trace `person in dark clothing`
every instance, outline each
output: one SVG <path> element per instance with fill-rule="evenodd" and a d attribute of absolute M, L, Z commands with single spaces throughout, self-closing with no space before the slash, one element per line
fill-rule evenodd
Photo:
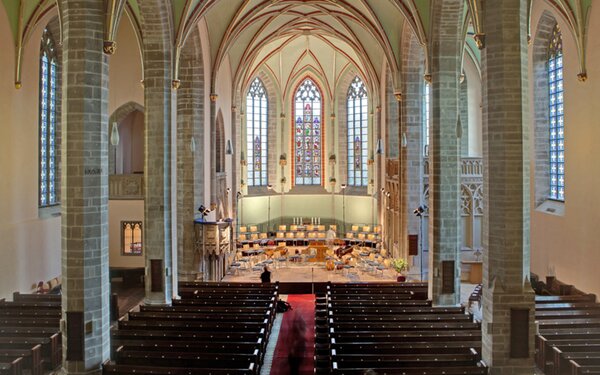
<path fill-rule="evenodd" d="M 268 268 L 268 266 L 265 266 L 263 271 L 260 276 L 262 284 L 263 283 L 270 283 L 271 281 L 271 273 Z"/>

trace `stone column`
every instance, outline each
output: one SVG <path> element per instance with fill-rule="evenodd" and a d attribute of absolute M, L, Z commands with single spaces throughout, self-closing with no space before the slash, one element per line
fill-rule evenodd
<path fill-rule="evenodd" d="M 530 262 L 529 232 L 530 204 L 530 182 L 528 97 L 527 0 L 503 0 L 502 2 L 484 3 L 483 13 L 485 36 L 485 46 L 483 50 L 484 114 L 483 118 L 484 174 L 484 216 L 483 325 L 483 359 L 491 367 L 490 374 L 532 374 L 534 366 L 534 296 L 529 282 Z"/>
<path fill-rule="evenodd" d="M 423 62 L 424 58 L 422 48 L 416 37 L 406 26 L 403 32 L 408 34 L 403 38 L 403 88 L 406 95 L 403 101 L 404 108 L 403 113 L 404 131 L 406 135 L 405 159 L 406 169 L 406 177 L 402 180 L 403 190 L 405 195 L 403 212 L 406 216 L 406 226 L 402 235 L 403 244 L 408 250 L 408 235 L 418 235 L 421 242 L 420 218 L 413 214 L 413 210 L 422 204 L 423 182 L 423 120 L 422 116 L 423 110 Z M 416 269 L 420 269 L 420 262 L 422 258 L 420 253 L 412 263 Z M 419 252 L 422 251 L 423 246 L 418 246 Z"/>
<path fill-rule="evenodd" d="M 171 304 L 173 287 L 171 275 L 173 271 L 172 256 L 171 200 L 172 188 L 171 183 L 172 91 L 172 48 L 169 32 L 168 10 L 164 9 L 165 5 L 154 1 L 141 6 L 142 23 L 144 27 L 144 57 L 145 145 L 145 197 L 144 214 L 145 220 L 144 241 L 146 265 L 146 295 L 144 304 Z"/>
<path fill-rule="evenodd" d="M 109 341 L 110 337 L 108 250 L 108 65 L 103 52 L 104 9 L 103 3 L 95 0 L 65 0 L 60 2 L 61 17 L 63 24 L 63 106 L 62 123 L 63 137 L 62 158 L 64 165 L 62 173 L 62 318 L 65 323 L 63 330 L 63 360 L 61 374 L 85 374 L 100 373 L 102 364 L 110 355 Z"/>
<path fill-rule="evenodd" d="M 178 232 L 178 272 L 179 280 L 190 281 L 194 280 L 200 271 L 200 257 L 195 250 L 195 239 L 194 220 L 203 201 L 204 179 L 204 161 L 202 157 L 204 140 L 203 132 L 204 126 L 204 98 L 203 85 L 204 79 L 199 33 L 193 33 L 187 40 L 182 52 L 179 70 L 181 85 L 177 91 L 177 190 L 178 208 L 177 212 Z"/>
<path fill-rule="evenodd" d="M 219 140 L 217 140 L 217 126 L 216 119 L 217 115 L 216 102 L 219 96 L 214 91 L 214 89 L 211 89 L 210 100 L 210 140 L 206 146 L 210 148 L 210 174 L 211 178 L 210 187 L 210 206 L 214 205 L 215 209 L 209 214 L 209 220 L 216 220 L 216 216 L 218 200 L 218 196 L 217 189 L 218 189 L 216 168 L 217 168 L 217 148 L 221 146 L 218 144 Z"/>
<path fill-rule="evenodd" d="M 455 0 L 440 0 L 435 2 L 433 21 L 434 25 L 431 50 L 432 99 L 431 104 L 429 193 L 431 205 L 429 209 L 429 245 L 430 249 L 429 260 L 429 296 L 435 305 L 458 305 L 460 297 L 460 210 L 459 140 L 457 136 L 458 102 L 460 67 L 460 59 L 464 41 L 460 31 L 462 27 L 463 2 Z"/>

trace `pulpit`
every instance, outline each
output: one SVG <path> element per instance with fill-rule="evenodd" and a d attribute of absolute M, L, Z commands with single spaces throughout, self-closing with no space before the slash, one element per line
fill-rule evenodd
<path fill-rule="evenodd" d="M 206 281 L 220 281 L 224 276 L 224 271 L 232 261 L 231 256 L 233 254 L 232 243 L 232 237 L 233 233 L 232 228 L 231 221 L 206 222 L 201 220 L 195 220 L 194 224 L 195 232 L 195 251 L 197 255 L 201 260 L 200 265 L 201 280 Z"/>

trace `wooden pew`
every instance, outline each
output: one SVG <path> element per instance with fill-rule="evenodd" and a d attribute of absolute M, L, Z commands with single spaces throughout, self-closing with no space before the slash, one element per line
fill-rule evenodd
<path fill-rule="evenodd" d="M 464 313 L 464 307 L 450 307 L 446 308 L 432 307 L 408 307 L 404 306 L 368 307 L 352 307 L 348 306 L 340 307 L 336 305 L 331 307 L 330 311 L 330 315 L 343 314 L 353 314 L 357 315 L 374 314 L 409 314 L 413 315 L 422 314 L 457 314 Z"/>
<path fill-rule="evenodd" d="M 450 354 L 458 353 L 459 354 L 467 354 L 471 353 L 471 349 L 481 353 L 481 342 L 473 341 L 459 342 L 437 343 L 431 342 L 386 343 L 363 342 L 343 343 L 331 343 L 331 354 L 336 356 L 338 352 L 347 355 L 353 354 L 356 355 L 373 355 L 404 354 L 429 354 L 433 353 Z"/>
<path fill-rule="evenodd" d="M 554 354 L 553 347 L 564 348 L 568 348 L 569 346 L 588 345 L 592 347 L 596 346 L 600 346 L 600 338 L 593 339 L 584 337 L 576 339 L 570 337 L 550 338 L 540 335 L 536 335 L 535 340 L 536 353 L 535 358 L 536 365 L 541 369 L 551 372 L 550 367 L 554 367 Z"/>
<path fill-rule="evenodd" d="M 185 305 L 167 306 L 150 306 L 140 305 L 140 312 L 163 312 L 186 313 L 201 313 L 218 315 L 219 314 L 233 314 L 243 316 L 251 314 L 261 313 L 265 311 L 265 307 L 238 307 L 216 306 L 189 306 Z M 268 307 L 268 311 L 274 310 L 274 304 L 270 304 Z"/>
<path fill-rule="evenodd" d="M 594 347 L 583 344 L 581 345 L 575 345 L 559 347 L 553 347 L 553 367 L 555 375 L 568 374 L 571 368 L 570 363 L 571 360 L 578 363 L 580 359 L 587 359 L 600 358 L 600 346 Z"/>
<path fill-rule="evenodd" d="M 17 358 L 9 362 L 0 362 L 0 375 L 20 375 L 23 373 L 22 370 L 22 358 Z"/>
<path fill-rule="evenodd" d="M 393 314 L 361 315 L 345 314 L 335 314 L 335 321 L 338 322 L 413 322 L 428 321 L 435 322 L 433 321 L 442 322 L 470 322 L 474 319 L 468 315 L 464 314 L 422 314 L 416 315 L 404 314 L 406 315 L 398 314 L 399 315 Z M 330 319 L 330 323 L 334 322 Z"/>
<path fill-rule="evenodd" d="M 182 321 L 156 320 L 151 320 L 119 321 L 118 328 L 124 330 L 128 329 L 141 330 L 168 330 L 173 331 L 180 330 L 190 332 L 257 332 L 266 327 L 269 323 L 266 319 L 260 322 L 247 322 L 243 321 L 237 322 L 198 322 Z"/>
<path fill-rule="evenodd" d="M 595 302 L 596 298 L 594 294 L 588 294 L 584 295 L 562 295 L 564 296 L 556 295 L 545 296 L 535 295 L 535 303 L 538 304 L 552 303 L 567 302 Z"/>
<path fill-rule="evenodd" d="M 177 351 L 173 351 L 163 352 L 159 355 L 154 351 L 129 347 L 120 346 L 116 351 L 116 362 L 126 365 L 152 365 L 164 367 L 191 367 L 197 369 L 246 369 L 251 368 L 251 363 L 258 369 L 259 354 L 259 350 L 255 349 L 252 353 L 236 353 L 230 352 L 217 354 L 211 353 L 202 353 L 185 351 L 181 352 Z"/>
<path fill-rule="evenodd" d="M 155 374 L 153 375 L 253 375 L 257 373 L 257 371 L 254 364 L 250 364 L 247 369 L 203 369 L 187 368 L 167 367 L 147 366 L 133 365 L 135 366 L 117 364 L 113 362 L 110 362 L 103 365 L 103 374 L 107 375 L 111 374 L 126 375 Z"/>
<path fill-rule="evenodd" d="M 58 330 L 60 319 L 60 317 L 0 317 L 0 327 L 54 327 Z"/>
<path fill-rule="evenodd" d="M 23 348 L 19 348 L 19 345 L 14 345 L 14 344 L 7 347 L 0 345 L 0 362 L 6 363 L 18 358 L 22 358 L 22 370 L 29 370 L 32 375 L 43 375 L 42 358 L 42 349 L 41 345 L 36 345 L 32 347 L 29 345 L 23 345 Z"/>
<path fill-rule="evenodd" d="M 586 365 L 582 365 L 574 361 L 570 361 L 571 368 L 571 372 L 566 375 L 599 375 L 600 373 L 600 366 Z"/>
<path fill-rule="evenodd" d="M 428 367 L 398 368 L 394 366 L 387 368 L 376 368 L 377 373 L 381 373 L 389 375 L 453 375 L 488 375 L 488 369 L 482 362 L 477 364 L 468 366 L 460 366 L 438 367 L 437 365 L 433 365 L 433 367 Z M 333 362 L 332 374 L 355 375 L 363 375 L 367 369 L 371 369 L 371 367 L 339 368 L 337 363 Z"/>
<path fill-rule="evenodd" d="M 13 301 L 16 302 L 35 302 L 33 303 L 44 302 L 61 303 L 62 296 L 57 294 L 25 294 L 17 292 L 13 292 Z"/>
<path fill-rule="evenodd" d="M 59 333 L 56 333 L 49 337 L 0 337 L 0 347 L 20 347 L 27 346 L 32 348 L 37 345 L 41 345 L 42 359 L 43 363 L 47 365 L 51 370 L 57 367 L 62 363 L 62 356 L 61 337 Z"/>
<path fill-rule="evenodd" d="M 461 330 L 451 331 L 443 331 L 445 332 L 429 331 L 395 332 L 394 333 L 382 332 L 363 332 L 359 331 L 341 332 L 335 332 L 330 335 L 334 338 L 336 343 L 344 343 L 366 341 L 383 343 L 387 342 L 391 343 L 406 342 L 439 342 L 462 341 L 472 341 L 481 340 L 481 331 L 475 330 L 469 330 L 465 331 Z"/>
<path fill-rule="evenodd" d="M 130 312 L 128 315 L 128 320 L 162 320 L 185 321 L 196 321 L 219 322 L 238 322 L 242 320 L 245 322 L 264 322 L 265 319 L 269 319 L 270 312 L 262 313 L 249 314 L 241 316 L 237 314 L 222 314 L 218 315 L 201 313 L 185 312 L 187 313 L 175 312 Z"/>

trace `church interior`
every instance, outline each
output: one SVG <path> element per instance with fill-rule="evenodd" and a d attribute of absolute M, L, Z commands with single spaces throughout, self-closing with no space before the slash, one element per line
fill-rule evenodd
<path fill-rule="evenodd" d="M 446 374 L 600 374 L 600 274 L 595 273 L 600 261 L 600 198 L 594 192 L 600 181 L 600 168 L 588 168 L 600 155 L 592 140 L 600 137 L 592 102 L 600 96 L 600 39 L 600 7 L 590 0 L 2 0 L 0 10 L 0 164 L 0 256 L 0 374 Z"/>

